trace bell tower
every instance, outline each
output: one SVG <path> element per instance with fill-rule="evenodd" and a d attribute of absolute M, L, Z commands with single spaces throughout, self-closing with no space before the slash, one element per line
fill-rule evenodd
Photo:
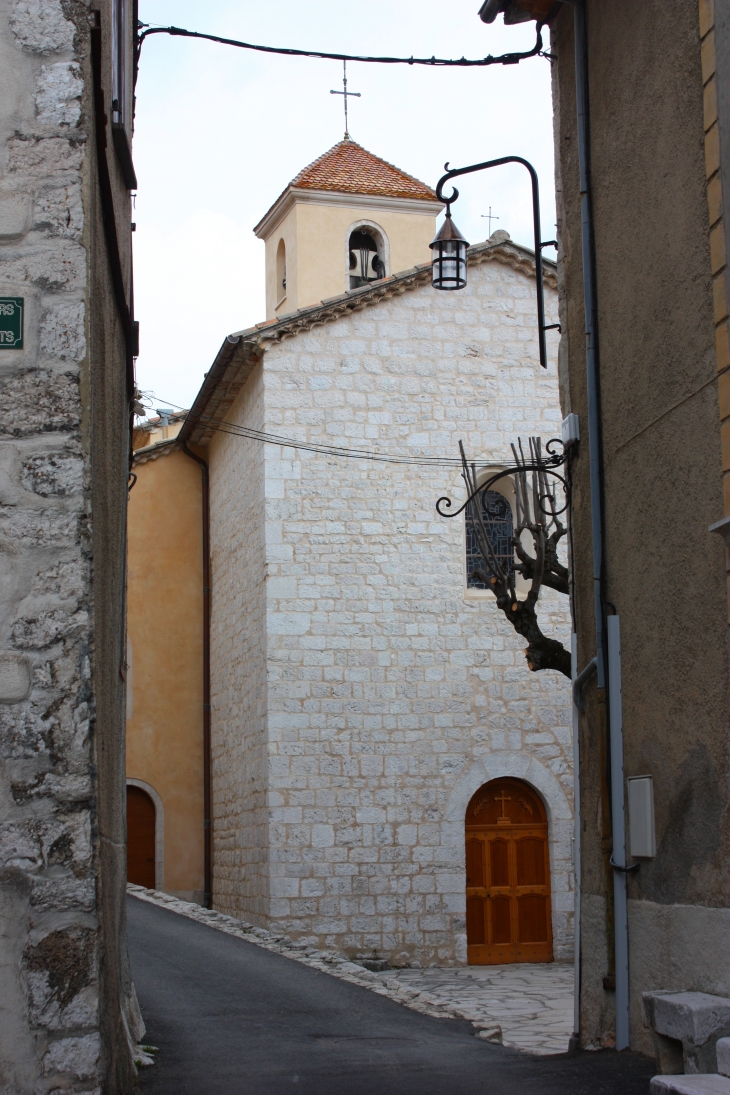
<path fill-rule="evenodd" d="M 434 235 L 436 217 L 443 207 L 430 187 L 345 138 L 297 175 L 253 230 L 266 244 L 266 319 L 272 319 L 429 261 L 429 245 Z"/>

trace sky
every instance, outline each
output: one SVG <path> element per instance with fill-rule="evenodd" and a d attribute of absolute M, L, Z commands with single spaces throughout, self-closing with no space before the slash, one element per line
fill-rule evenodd
<path fill-rule="evenodd" d="M 342 87 L 342 62 L 266 55 L 202 41 L 156 34 L 144 42 L 137 91 L 134 155 L 138 184 L 134 213 L 135 309 L 141 332 L 137 377 L 148 407 L 189 407 L 225 336 L 264 320 L 264 243 L 251 230 L 294 176 L 344 136 L 343 98 L 329 93 Z M 452 168 L 516 153 L 534 163 L 540 177 L 543 238 L 555 238 L 552 117 L 549 61 L 537 56 L 517 65 L 455 70 L 348 63 L 348 90 L 361 92 L 361 99 L 350 99 L 349 134 L 365 148 L 434 187 L 448 159 Z M 486 26 L 478 19 L 479 0 L 306 0 L 139 0 L 139 18 L 150 25 L 175 26 L 266 45 L 353 53 L 407 56 L 477 57 L 532 48 L 536 24 Z M 532 246 L 532 214 L 527 171 L 510 165 L 458 180 L 460 195 L 452 210 L 455 222 L 471 243 L 486 239 L 489 207 L 500 218 L 491 227 L 506 229 L 515 240 Z"/>

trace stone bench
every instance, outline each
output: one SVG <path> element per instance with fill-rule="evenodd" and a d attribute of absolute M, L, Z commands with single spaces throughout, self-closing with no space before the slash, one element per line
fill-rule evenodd
<path fill-rule="evenodd" d="M 644 1009 L 648 1025 L 651 1029 L 660 1073 L 664 1075 L 714 1074 L 718 1072 L 716 1046 L 719 1039 L 730 1035 L 730 999 L 702 992 L 649 992 L 643 994 Z"/>
<path fill-rule="evenodd" d="M 650 1083 L 650 1095 L 730 1095 L 730 1079 L 722 1075 L 716 1074 L 703 1074 L 701 1075 L 660 1075 L 653 1078 Z"/>
<path fill-rule="evenodd" d="M 730 1037 L 719 1038 L 715 1045 L 718 1074 L 670 1075 L 660 1075 L 653 1078 L 650 1084 L 650 1095 L 730 1095 Z"/>

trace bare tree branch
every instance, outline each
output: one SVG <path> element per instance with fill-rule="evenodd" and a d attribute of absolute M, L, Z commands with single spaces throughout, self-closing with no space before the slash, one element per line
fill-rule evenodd
<path fill-rule="evenodd" d="M 530 670 L 554 669 L 571 678 L 571 660 L 569 651 L 558 641 L 543 634 L 537 619 L 537 605 L 543 584 L 567 595 L 569 587 L 569 569 L 558 558 L 559 543 L 567 531 L 559 518 L 565 508 L 558 505 L 555 494 L 557 481 L 564 482 L 553 470 L 557 457 L 543 457 L 541 439 L 530 437 L 527 456 L 520 438 L 512 448 L 516 466 L 510 472 L 514 477 L 516 521 L 511 542 L 517 560 L 506 566 L 492 542 L 483 516 L 482 495 L 493 479 L 479 487 L 475 465 L 469 465 L 461 440 L 459 445 L 462 462 L 462 475 L 469 493 L 465 507 L 485 567 L 472 571 L 474 577 L 494 592 L 497 605 L 515 629 L 528 643 L 525 653 Z M 514 576 L 517 572 L 531 585 L 523 600 L 518 600 Z M 524 532 L 530 533 L 533 550 L 532 556 L 521 541 Z"/>

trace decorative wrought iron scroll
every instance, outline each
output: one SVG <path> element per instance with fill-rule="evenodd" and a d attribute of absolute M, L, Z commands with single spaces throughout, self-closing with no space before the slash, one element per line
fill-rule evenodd
<path fill-rule="evenodd" d="M 567 463 L 567 455 L 560 439 L 552 439 L 546 443 L 544 453 L 540 438 L 531 437 L 526 455 L 521 438 L 512 448 L 514 463 L 479 483 L 475 464 L 468 461 L 461 442 L 462 475 L 467 487 L 467 498 L 457 510 L 449 496 L 441 496 L 435 508 L 441 517 L 454 518 L 466 511 L 472 543 L 481 556 L 484 566 L 471 568 L 471 573 L 484 587 L 494 592 L 498 608 L 503 611 L 518 633 L 528 640 L 526 655 L 530 670 L 555 669 L 571 677 L 570 654 L 560 642 L 543 634 L 537 621 L 536 606 L 541 587 L 545 585 L 565 594 L 569 591 L 569 570 L 559 559 L 558 546 L 567 529 L 560 519 L 569 507 L 569 484 L 567 476 L 557 471 Z M 484 512 L 483 499 L 499 480 L 513 478 L 515 494 L 515 521 L 511 539 L 514 558 L 506 558 L 501 538 L 501 522 L 491 522 Z M 531 584 L 525 597 L 520 601 L 516 588 L 516 574 Z M 522 541 L 523 532 L 530 532 L 534 554 L 529 553 Z M 558 485 L 564 494 L 560 502 L 556 496 Z"/>

